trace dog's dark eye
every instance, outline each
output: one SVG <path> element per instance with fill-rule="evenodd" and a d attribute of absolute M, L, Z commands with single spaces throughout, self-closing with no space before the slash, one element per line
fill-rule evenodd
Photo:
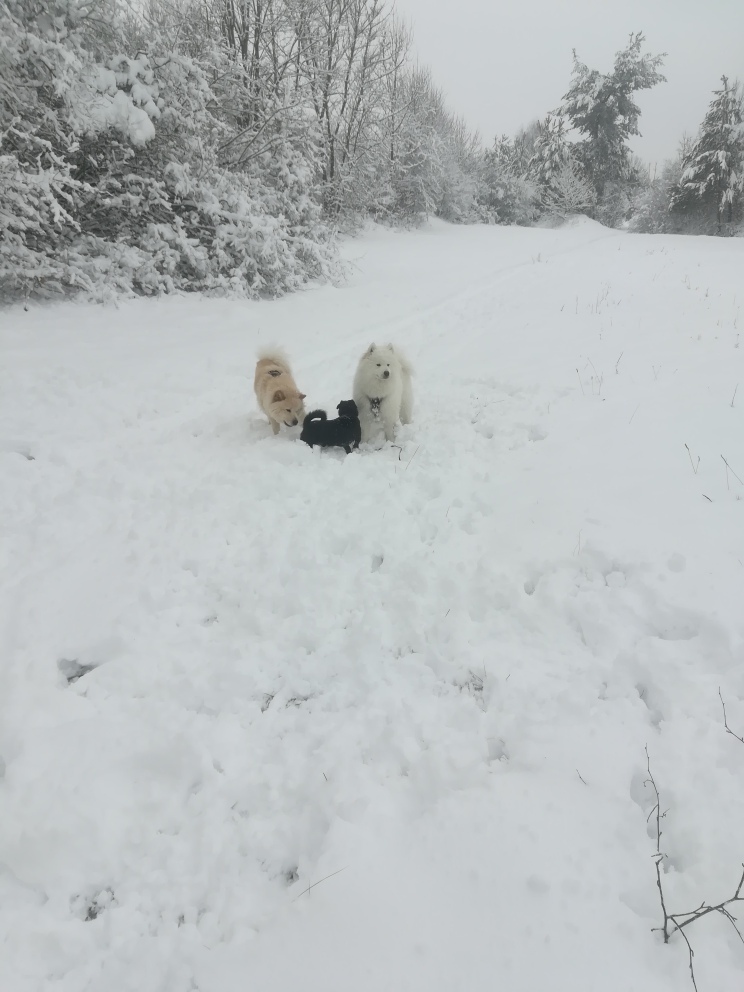
<path fill-rule="evenodd" d="M 377 363 L 377 367 L 381 367 L 381 363 Z"/>

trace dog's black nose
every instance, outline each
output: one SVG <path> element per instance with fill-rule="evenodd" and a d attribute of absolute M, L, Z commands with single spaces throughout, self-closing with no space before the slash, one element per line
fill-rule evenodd
<path fill-rule="evenodd" d="M 388 378 L 390 374 L 389 370 L 385 370 L 383 373 L 383 377 L 386 378 Z"/>

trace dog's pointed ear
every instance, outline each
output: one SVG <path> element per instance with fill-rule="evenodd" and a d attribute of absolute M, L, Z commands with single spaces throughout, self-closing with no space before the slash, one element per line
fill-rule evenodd
<path fill-rule="evenodd" d="M 391 343 L 389 343 L 387 347 L 388 347 L 388 350 L 392 353 L 394 353 L 395 349 L 393 344 Z"/>
<path fill-rule="evenodd" d="M 283 390 L 277 390 L 273 397 L 272 402 L 281 402 L 285 400 L 285 394 Z"/>
<path fill-rule="evenodd" d="M 299 398 L 300 400 L 304 400 L 306 398 L 306 394 L 302 393 L 299 393 Z"/>
<path fill-rule="evenodd" d="M 369 347 L 367 351 L 367 354 L 372 354 L 375 350 L 376 346 L 373 342 Z"/>

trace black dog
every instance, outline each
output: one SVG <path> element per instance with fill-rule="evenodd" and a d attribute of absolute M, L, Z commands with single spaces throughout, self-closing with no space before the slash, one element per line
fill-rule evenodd
<path fill-rule="evenodd" d="M 339 418 L 328 421 L 326 412 L 322 410 L 313 411 L 305 417 L 300 438 L 311 447 L 317 445 L 322 447 L 343 446 L 348 454 L 353 448 L 358 447 L 361 440 L 361 430 L 357 405 L 353 400 L 339 402 L 337 407 Z"/>

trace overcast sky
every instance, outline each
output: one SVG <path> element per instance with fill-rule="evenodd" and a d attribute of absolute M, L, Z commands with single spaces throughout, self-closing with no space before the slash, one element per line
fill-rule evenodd
<path fill-rule="evenodd" d="M 650 164 L 673 156 L 683 132 L 695 135 L 722 74 L 744 81 L 744 0 L 526 0 L 395 0 L 395 9 L 413 28 L 415 53 L 421 63 L 429 66 L 452 111 L 462 115 L 489 145 L 496 134 L 513 134 L 522 126 L 556 107 L 570 84 L 573 47 L 581 61 L 601 72 L 611 72 L 615 52 L 625 47 L 630 32 L 642 31 L 646 38 L 645 53 L 668 52 L 662 71 L 668 81 L 638 95 L 641 137 L 633 140 L 631 148 Z"/>

